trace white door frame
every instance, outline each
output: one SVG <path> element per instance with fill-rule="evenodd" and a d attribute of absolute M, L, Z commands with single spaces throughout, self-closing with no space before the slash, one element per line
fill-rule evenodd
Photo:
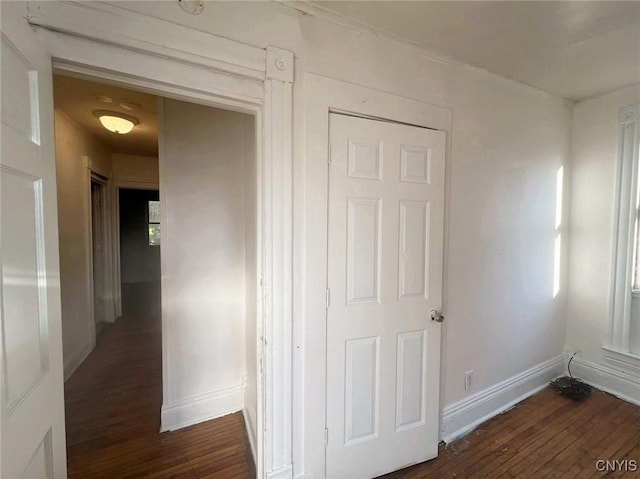
<path fill-rule="evenodd" d="M 262 286 L 257 299 L 260 306 L 257 336 L 258 384 L 257 452 L 256 465 L 258 477 L 292 478 L 292 346 L 291 342 L 292 306 L 292 98 L 294 63 L 293 53 L 274 47 L 258 48 L 127 10 L 126 4 L 112 5 L 95 2 L 65 3 L 44 1 L 28 3 L 27 20 L 32 24 L 51 55 L 56 69 L 74 75 L 98 77 L 104 82 L 120 84 L 163 96 L 253 114 L 256 119 L 258 182 L 258 220 L 259 282 Z"/>
<path fill-rule="evenodd" d="M 93 209 L 92 184 L 94 181 L 102 184 L 106 193 L 103 206 L 107 220 L 104 225 L 106 229 L 103 236 L 107 239 L 103 254 L 108 263 L 112 253 L 111 249 L 113 245 L 111 242 L 109 218 L 111 207 L 110 200 L 109 179 L 101 169 L 91 161 L 91 157 L 83 156 L 83 162 L 85 178 L 86 193 L 87 203 L 85 204 L 87 221 L 87 238 L 89 239 L 87 251 L 88 258 L 87 265 L 87 272 L 86 276 L 88 281 L 89 302 L 91 309 L 88 321 L 89 336 L 91 339 L 91 348 L 89 352 L 95 347 L 96 342 L 94 288 L 94 263 L 93 244 L 94 240 L 93 229 Z M 107 282 L 108 288 L 112 289 L 112 269 L 107 274 L 108 279 Z M 65 380 L 72 375 L 79 364 L 65 376 Z"/>
<path fill-rule="evenodd" d="M 110 179 L 92 168 L 89 168 L 88 176 L 89 200 L 89 235 L 91 248 L 89 248 L 90 259 L 89 263 L 91 271 L 89 277 L 90 283 L 91 303 L 93 306 L 91 317 L 91 328 L 93 333 L 92 350 L 95 345 L 96 338 L 95 319 L 95 287 L 94 272 L 96 259 L 94 255 L 94 240 L 93 221 L 94 209 L 92 189 L 92 184 L 95 183 L 101 185 L 102 193 L 102 216 L 101 220 L 103 229 L 102 234 L 102 259 L 104 268 L 103 275 L 104 286 L 107 296 L 113 298 L 113 248 L 111 224 L 111 210 L 112 206 L 111 197 Z M 113 306 L 106 319 L 107 323 L 115 320 Z"/>
<path fill-rule="evenodd" d="M 303 356 L 295 358 L 294 385 L 294 403 L 303 403 L 304 427 L 297 424 L 294 433 L 295 443 L 304 443 L 304 449 L 298 453 L 304 462 L 305 477 L 325 477 L 326 371 L 326 308 L 328 181 L 329 112 L 347 113 L 372 118 L 392 121 L 450 132 L 452 116 L 450 109 L 424 103 L 397 95 L 307 73 L 304 80 L 306 106 L 305 115 L 306 142 L 304 182 L 304 190 L 294 199 L 304 205 L 304 228 L 296 224 L 296 231 L 304 231 L 303 247 L 297 246 L 304 254 L 305 267 L 301 289 L 294 294 L 296 311 L 304 311 L 304 326 L 295 330 L 294 345 L 303 345 Z M 445 208 L 444 259 L 447 251 L 447 210 L 449 191 L 449 162 L 445 160 Z M 443 309 L 446 309 L 446 261 L 443 265 Z M 444 366 L 444 341 L 441 351 L 441 371 Z M 441 374 L 441 405 L 444 387 Z M 449 145 L 445 156 L 449 159 Z M 451 140 L 447 134 L 447 145 Z"/>
<path fill-rule="evenodd" d="M 94 261 L 93 252 L 93 211 L 91 185 L 95 177 L 99 178 L 99 182 L 103 183 L 106 193 L 104 207 L 107 220 L 105 224 L 106 229 L 105 236 L 108 240 L 103 251 L 109 267 L 106 273 L 108 294 L 114 295 L 113 282 L 114 272 L 112 263 L 113 251 L 113 245 L 111 239 L 111 225 L 109 217 L 111 213 L 111 196 L 109 172 L 102 169 L 100 164 L 92 161 L 91 157 L 83 155 L 82 159 L 85 190 L 84 195 L 86 200 L 84 205 L 86 221 L 86 235 L 88 239 L 87 250 L 87 267 L 86 274 L 88 295 L 87 300 L 91 307 L 87 323 L 88 335 L 90 339 L 90 348 L 83 351 L 82 360 L 95 348 L 96 340 L 94 297 L 94 289 L 93 266 Z M 79 366 L 82 361 L 73 361 L 73 368 L 67 371 L 65 375 L 65 381 L 72 375 Z"/>

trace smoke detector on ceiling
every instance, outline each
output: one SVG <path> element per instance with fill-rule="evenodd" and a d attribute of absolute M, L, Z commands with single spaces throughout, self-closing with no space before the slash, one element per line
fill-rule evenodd
<path fill-rule="evenodd" d="M 140 105 L 134 102 L 125 101 L 121 101 L 119 104 L 122 109 L 129 111 L 134 111 L 139 109 Z"/>
<path fill-rule="evenodd" d="M 190 14 L 195 15 L 202 13 L 204 6 L 204 1 L 200 0 L 177 0 L 182 10 Z"/>

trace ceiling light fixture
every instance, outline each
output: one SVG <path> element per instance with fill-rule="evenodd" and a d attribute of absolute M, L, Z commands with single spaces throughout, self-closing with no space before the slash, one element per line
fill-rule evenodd
<path fill-rule="evenodd" d="M 121 134 L 126 134 L 132 131 L 132 130 L 139 122 L 137 118 L 117 112 L 103 110 L 94 111 L 94 115 L 98 118 L 104 128 L 114 133 Z"/>
<path fill-rule="evenodd" d="M 201 14 L 204 9 L 204 1 L 200 0 L 178 0 L 178 4 L 179 4 L 183 11 L 193 15 L 197 15 Z"/>

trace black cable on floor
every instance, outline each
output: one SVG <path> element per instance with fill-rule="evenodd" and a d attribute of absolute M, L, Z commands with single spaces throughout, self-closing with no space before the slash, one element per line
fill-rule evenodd
<path fill-rule="evenodd" d="M 574 377 L 571 372 L 570 367 L 572 361 L 577 352 L 571 356 L 571 357 L 568 363 L 568 368 L 569 376 L 564 376 L 550 382 L 551 384 L 558 393 L 563 396 L 571 399 L 575 401 L 581 401 L 587 398 L 591 392 L 591 386 Z"/>

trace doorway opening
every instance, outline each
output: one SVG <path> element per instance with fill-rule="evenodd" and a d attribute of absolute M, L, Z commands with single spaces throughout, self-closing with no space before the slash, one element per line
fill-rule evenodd
<path fill-rule="evenodd" d="M 118 188 L 119 243 L 120 259 L 120 285 L 122 309 L 122 315 L 127 316 L 139 314 L 147 314 L 159 317 L 161 312 L 160 238 L 160 212 L 159 191 L 152 189 L 140 189 Z"/>
<path fill-rule="evenodd" d="M 233 461 L 239 477 L 255 476 L 259 377 L 257 367 L 258 287 L 259 269 L 256 146 L 256 121 L 252 115 L 162 97 L 88 79 L 54 75 L 56 114 L 56 150 L 58 178 L 63 345 L 69 477 L 85 477 L 96 463 L 108 463 L 105 475 L 114 478 L 137 469 L 142 476 L 153 474 L 157 467 L 178 472 L 205 470 L 213 472 L 220 466 L 218 440 L 237 445 Z M 94 112 L 105 109 L 137 118 L 132 134 L 122 135 L 105 131 Z M 211 441 L 206 452 L 197 443 L 202 434 L 219 438 Z M 141 452 L 137 457 L 124 453 L 132 448 Z M 186 448 L 180 455 L 174 454 L 177 446 Z M 165 434 L 192 425 L 197 427 Z M 144 438 L 145 448 L 135 444 Z"/>

